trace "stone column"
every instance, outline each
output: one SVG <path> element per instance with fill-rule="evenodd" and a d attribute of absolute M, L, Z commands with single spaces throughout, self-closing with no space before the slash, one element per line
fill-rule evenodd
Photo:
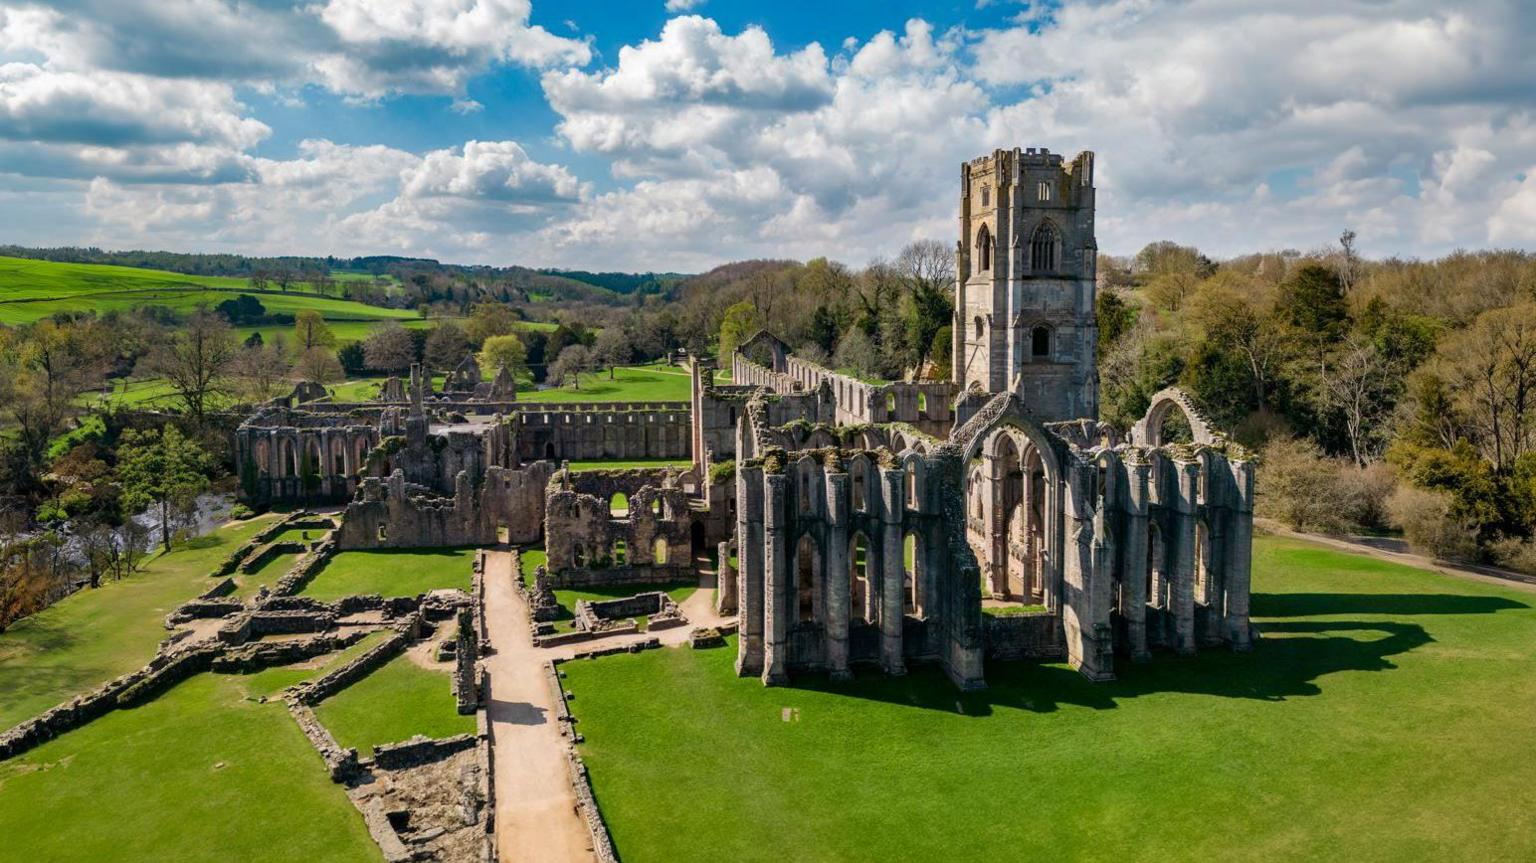
<path fill-rule="evenodd" d="M 849 477 L 845 472 L 828 473 L 825 477 L 826 546 L 823 550 L 825 595 L 827 599 L 825 611 L 826 655 L 829 672 L 832 680 L 846 680 L 852 677 L 848 667 L 850 614 L 849 505 Z"/>
<path fill-rule="evenodd" d="M 904 473 L 899 469 L 883 469 L 878 471 L 881 482 L 879 503 L 882 523 L 883 542 L 880 586 L 882 609 L 880 617 L 881 635 L 881 660 L 884 670 L 891 675 L 905 674 L 902 642 L 904 615 L 904 582 L 902 521 L 903 511 L 903 485 Z"/>
<path fill-rule="evenodd" d="M 763 513 L 764 535 L 764 660 L 762 679 L 765 685 L 783 685 L 788 683 L 788 629 L 793 608 L 794 583 L 785 546 L 785 506 L 787 478 L 784 474 L 771 474 L 764 477 L 764 504 Z"/>
<path fill-rule="evenodd" d="M 983 470 L 987 478 L 988 490 L 983 497 L 983 515 L 987 538 L 989 560 L 981 562 L 987 577 L 989 589 L 994 597 L 1007 597 L 1007 534 L 1006 511 L 1002 497 L 1004 493 L 1003 460 L 990 452 L 984 458 Z"/>
<path fill-rule="evenodd" d="M 731 543 L 723 540 L 717 546 L 718 565 L 717 569 L 716 612 L 722 615 L 736 613 L 738 605 L 738 585 L 736 572 L 730 561 Z"/>
<path fill-rule="evenodd" d="M 1133 661 L 1142 662 L 1150 659 L 1146 630 L 1148 546 L 1149 539 L 1150 465 L 1143 461 L 1126 463 L 1128 486 L 1124 543 L 1122 550 L 1123 569 L 1121 576 L 1123 586 L 1121 611 L 1126 620 L 1128 647 Z"/>
<path fill-rule="evenodd" d="M 1199 465 L 1195 462 L 1175 461 L 1177 484 L 1170 542 L 1171 561 L 1168 567 L 1172 581 L 1172 600 L 1175 623 L 1175 651 L 1186 655 L 1195 653 L 1194 609 L 1196 520 L 1198 493 Z"/>
<path fill-rule="evenodd" d="M 763 474 L 761 467 L 739 467 L 737 475 L 737 537 L 738 559 L 737 586 L 739 633 L 737 671 L 739 676 L 759 675 L 763 668 L 764 592 Z"/>
<path fill-rule="evenodd" d="M 1231 462 L 1230 466 L 1234 481 L 1234 499 L 1232 503 L 1224 573 L 1225 597 L 1225 638 L 1235 650 L 1251 650 L 1250 621 L 1251 556 L 1254 480 L 1254 466 L 1252 462 Z"/>

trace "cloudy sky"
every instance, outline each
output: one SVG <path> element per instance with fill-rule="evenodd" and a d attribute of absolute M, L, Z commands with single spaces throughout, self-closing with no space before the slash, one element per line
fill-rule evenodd
<path fill-rule="evenodd" d="M 1062 152 L 1098 151 L 1100 248 L 1125 254 L 1156 238 L 1192 243 L 1214 254 L 1323 245 L 1353 226 L 1367 254 L 1431 256 L 1459 247 L 1536 247 L 1536 3 L 1525 0 L 1285 0 L 1104 0 L 1097 2 L 844 0 L 103 0 L 0 1 L 0 242 L 260 253 L 427 255 L 455 262 L 636 270 L 697 270 L 735 258 L 832 256 L 858 266 L 917 237 L 953 238 L 959 162 L 997 147 L 1042 146 Z"/>

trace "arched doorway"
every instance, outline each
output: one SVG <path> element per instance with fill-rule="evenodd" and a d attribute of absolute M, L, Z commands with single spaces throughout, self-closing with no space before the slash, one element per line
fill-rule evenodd
<path fill-rule="evenodd" d="M 692 553 L 696 556 L 705 554 L 707 550 L 706 533 L 704 524 L 700 521 L 693 521 L 690 526 L 690 546 Z"/>
<path fill-rule="evenodd" d="M 856 532 L 850 542 L 849 565 L 849 618 L 854 621 L 871 622 L 875 619 L 871 592 L 873 565 L 873 556 L 869 540 L 860 532 Z"/>

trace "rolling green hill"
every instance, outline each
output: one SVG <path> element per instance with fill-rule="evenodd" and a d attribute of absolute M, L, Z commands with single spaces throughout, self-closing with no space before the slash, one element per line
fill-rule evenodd
<path fill-rule="evenodd" d="M 191 276 L 170 272 L 109 265 L 63 263 L 15 258 L 0 257 L 0 323 L 11 325 L 29 323 L 62 312 L 126 310 L 158 304 L 184 313 L 202 305 L 212 306 L 241 293 L 255 294 L 270 313 L 293 313 L 303 309 L 316 309 L 329 321 L 373 322 L 386 319 L 417 320 L 415 311 L 383 308 L 317 294 L 309 290 L 285 292 L 252 290 L 247 279 L 215 276 Z"/>

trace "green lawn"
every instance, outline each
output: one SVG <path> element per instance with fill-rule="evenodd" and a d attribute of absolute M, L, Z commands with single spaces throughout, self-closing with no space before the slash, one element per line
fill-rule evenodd
<path fill-rule="evenodd" d="M 518 400 L 528 402 L 673 401 L 687 401 L 690 397 L 690 376 L 686 368 L 658 365 L 641 367 L 622 367 L 615 370 L 615 380 L 610 381 L 607 372 L 581 375 L 578 389 L 567 386 L 540 390 L 519 390 Z"/>
<path fill-rule="evenodd" d="M 471 588 L 474 548 L 424 548 L 407 549 L 358 550 L 339 552 L 319 571 L 301 593 L 325 601 L 358 594 L 379 594 L 385 596 L 414 596 L 434 589 L 457 588 L 467 592 Z"/>
<path fill-rule="evenodd" d="M 147 704 L 131 710 L 116 711 L 0 765 L 0 858 L 15 861 L 193 861 L 270 860 L 378 861 L 381 856 L 342 787 L 331 782 L 320 759 L 279 700 L 258 704 L 245 686 L 265 683 L 259 674 L 249 678 L 203 674 L 184 682 Z"/>
<path fill-rule="evenodd" d="M 577 602 L 583 600 L 598 601 L 628 597 L 651 591 L 665 591 L 676 603 L 681 603 L 698 589 L 697 583 L 692 581 L 681 581 L 652 585 L 635 585 L 578 589 L 555 589 L 555 596 L 560 608 L 560 615 L 554 622 L 558 631 L 570 631 Z M 641 616 L 642 628 L 647 616 Z"/>
<path fill-rule="evenodd" d="M 543 547 L 527 547 L 520 549 L 519 556 L 521 571 L 521 579 L 525 585 L 531 586 L 533 582 L 534 571 L 539 566 L 547 566 L 547 555 Z"/>
<path fill-rule="evenodd" d="M 0 729 L 7 728 L 109 680 L 146 664 L 166 634 L 162 618 L 177 606 L 207 590 L 213 583 L 207 576 L 236 547 L 273 522 L 268 515 L 223 528 L 186 547 L 152 560 L 144 571 L 96 590 L 83 590 L 0 633 Z"/>
<path fill-rule="evenodd" d="M 375 745 L 405 741 L 418 734 L 438 738 L 476 731 L 476 718 L 472 715 L 462 716 L 457 713 L 449 675 L 445 672 L 422 668 L 405 656 L 399 656 L 366 677 L 318 704 L 315 714 L 343 747 L 354 747 L 366 757 L 371 756 Z"/>
<path fill-rule="evenodd" d="M 685 459 L 681 460 L 667 459 L 642 459 L 622 461 L 573 461 L 569 463 L 572 471 L 614 470 L 633 469 L 651 469 L 669 467 L 673 467 L 679 470 L 685 470 L 691 466 L 691 462 Z"/>
<path fill-rule="evenodd" d="M 272 588 L 290 571 L 299 558 L 300 554 L 278 554 L 250 573 L 235 573 L 238 586 L 235 596 L 246 597 L 254 595 L 262 584 Z"/>
<path fill-rule="evenodd" d="M 661 650 L 564 665 L 598 800 L 625 861 L 755 860 L 1496 860 L 1536 859 L 1536 754 L 1536 593 L 1456 579 L 1298 542 L 1262 537 L 1255 541 L 1255 620 L 1264 636 L 1251 654 L 1212 649 L 1186 660 L 1160 653 L 1148 666 L 1121 665 L 1117 682 L 1091 684 L 1063 665 L 1006 664 L 988 667 L 989 690 L 962 696 L 933 668 L 893 680 L 865 671 L 850 685 L 803 677 L 796 688 L 771 689 L 733 675 L 734 650 Z M 711 800 L 710 818 L 698 818 L 699 799 Z"/>

